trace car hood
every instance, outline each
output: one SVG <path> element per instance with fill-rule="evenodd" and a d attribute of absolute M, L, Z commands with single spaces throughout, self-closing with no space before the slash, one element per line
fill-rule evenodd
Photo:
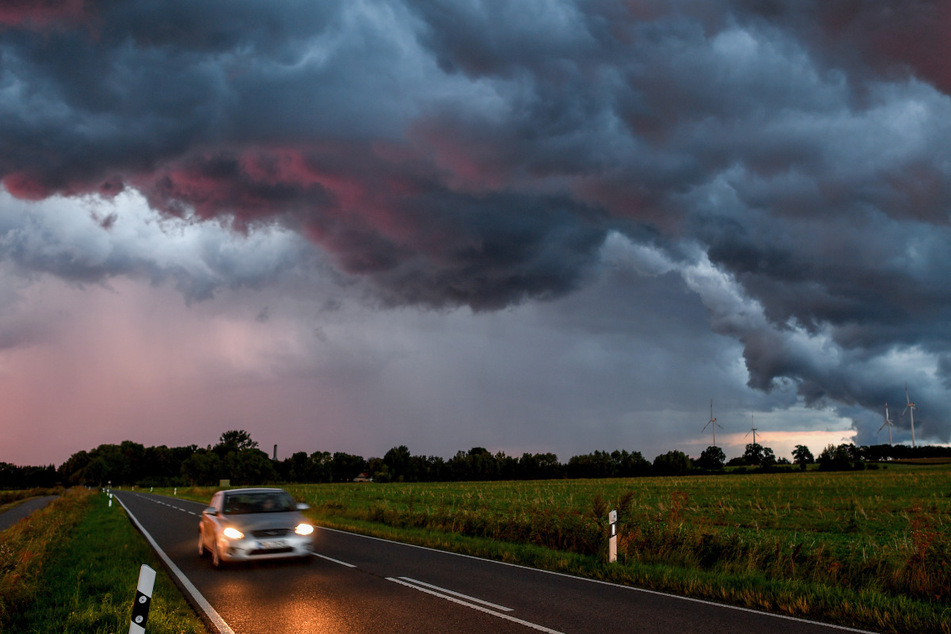
<path fill-rule="evenodd" d="M 292 529 L 301 523 L 311 523 L 300 513 L 296 511 L 289 512 L 234 514 L 221 516 L 225 525 L 233 526 L 243 532 L 265 529 L 286 528 Z"/>

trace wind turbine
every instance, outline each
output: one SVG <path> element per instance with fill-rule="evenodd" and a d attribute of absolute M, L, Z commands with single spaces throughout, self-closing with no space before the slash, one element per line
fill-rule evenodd
<path fill-rule="evenodd" d="M 753 424 L 753 414 L 751 414 L 751 430 L 743 437 L 745 438 L 750 435 L 751 432 L 753 436 L 753 444 L 755 445 L 757 444 L 756 439 L 756 435 L 757 429 Z"/>
<path fill-rule="evenodd" d="M 892 430 L 893 424 L 889 417 L 888 409 L 888 405 L 886 401 L 885 406 L 885 417 L 884 421 L 882 425 L 878 431 L 880 432 L 882 428 L 888 426 L 889 444 L 891 445 L 893 444 L 892 439 Z"/>
<path fill-rule="evenodd" d="M 724 428 L 716 422 L 717 420 L 713 415 L 713 402 L 711 398 L 710 407 L 710 419 L 703 429 L 704 432 L 707 427 L 712 427 L 713 437 L 713 446 L 716 447 L 716 443 L 715 434 L 717 426 L 722 429 Z"/>
<path fill-rule="evenodd" d="M 916 404 L 910 401 L 907 382 L 905 386 L 906 398 L 906 406 L 902 413 L 902 419 L 904 416 L 905 412 L 910 412 L 910 418 L 912 441 L 913 448 L 916 447 L 914 424 L 914 412 L 917 408 Z"/>

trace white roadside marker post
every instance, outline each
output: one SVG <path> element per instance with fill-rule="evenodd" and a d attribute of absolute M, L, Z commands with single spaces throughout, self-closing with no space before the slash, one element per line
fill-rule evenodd
<path fill-rule="evenodd" d="M 617 561 L 617 510 L 613 510 L 609 512 L 609 525 L 610 529 L 609 538 L 609 548 L 608 559 L 609 563 L 613 563 Z"/>
<path fill-rule="evenodd" d="M 132 613 L 129 634 L 144 634 L 147 621 L 156 574 L 156 571 L 147 565 L 143 564 L 140 569 L 136 594 L 132 609 Z"/>

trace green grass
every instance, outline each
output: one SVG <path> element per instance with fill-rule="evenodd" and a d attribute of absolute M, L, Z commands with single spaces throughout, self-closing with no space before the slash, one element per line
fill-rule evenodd
<path fill-rule="evenodd" d="M 475 555 L 813 619 L 892 632 L 951 632 L 951 464 L 891 465 L 886 469 L 841 473 L 817 472 L 665 478 L 462 483 L 290 485 L 286 487 L 296 498 L 311 505 L 311 516 L 320 524 Z M 620 510 L 618 564 L 606 564 L 606 513 L 613 508 Z M 207 502 L 213 489 L 180 490 L 180 494 Z"/>
<path fill-rule="evenodd" d="M 41 584 L 43 569 L 51 558 L 50 554 L 56 542 L 74 526 L 82 516 L 87 494 L 78 489 L 66 493 L 43 509 L 32 514 L 28 519 L 20 521 L 0 534 L 0 631 L 8 630 L 10 621 L 29 605 Z M 16 501 L 26 498 L 9 493 L 4 499 Z"/>
<path fill-rule="evenodd" d="M 24 572 L 30 580 L 3 606 L 7 608 L 0 619 L 0 631 L 31 633 L 103 634 L 128 631 L 140 566 L 144 563 L 155 569 L 157 574 L 147 627 L 148 634 L 204 634 L 207 630 L 165 573 L 156 557 L 140 534 L 134 529 L 121 507 L 116 504 L 109 508 L 106 495 L 73 489 L 67 494 L 65 508 L 57 508 L 57 501 L 50 507 L 32 515 L 21 531 L 46 534 L 40 551 L 29 545 L 20 544 L 20 557 L 30 562 Z"/>

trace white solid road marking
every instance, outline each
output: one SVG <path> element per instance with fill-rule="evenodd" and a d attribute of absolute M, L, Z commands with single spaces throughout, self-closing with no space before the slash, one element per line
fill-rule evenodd
<path fill-rule="evenodd" d="M 356 568 L 356 565 L 345 562 L 317 553 L 313 553 L 312 552 L 313 556 L 321 558 L 343 566 L 351 568 Z"/>
<path fill-rule="evenodd" d="M 513 612 L 512 608 L 505 607 L 444 588 L 406 577 L 399 578 L 414 585 L 424 586 L 442 593 L 453 595 L 465 600 L 481 604 L 491 608 L 505 612 Z"/>
<path fill-rule="evenodd" d="M 438 592 L 422 586 L 411 583 L 400 578 L 387 577 L 388 580 L 431 595 L 484 613 L 493 616 L 528 627 L 532 629 L 550 634 L 563 634 L 557 630 L 554 630 L 541 625 L 520 619 L 507 614 L 501 613 L 487 608 L 477 604 L 468 602 L 447 594 L 449 591 Z"/>

